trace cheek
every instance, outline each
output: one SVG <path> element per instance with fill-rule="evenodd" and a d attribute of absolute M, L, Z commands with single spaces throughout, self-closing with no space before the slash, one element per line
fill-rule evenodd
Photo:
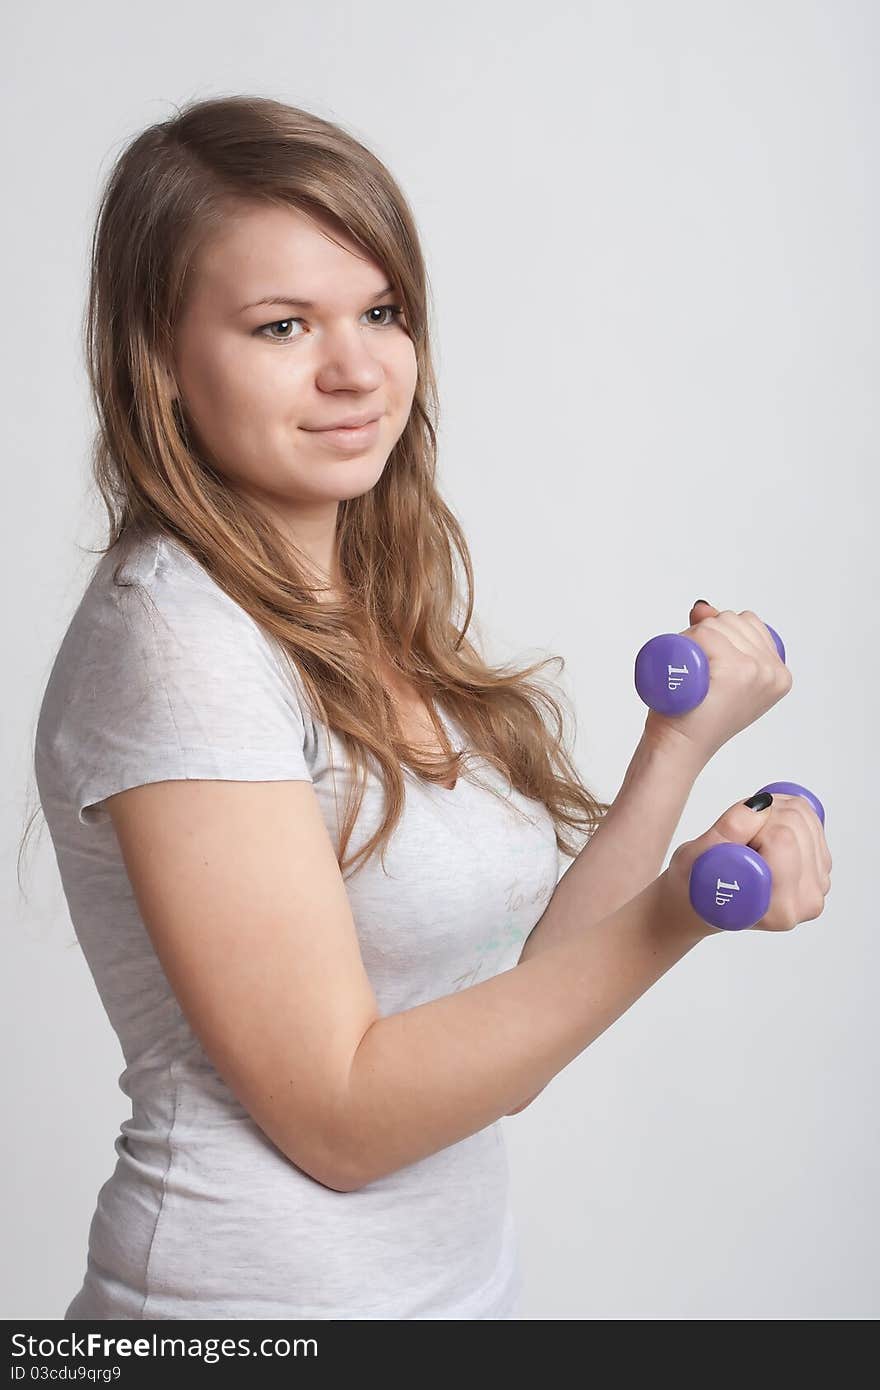
<path fill-rule="evenodd" d="M 281 389 L 290 376 L 280 359 L 284 349 L 267 347 L 262 353 L 255 344 L 236 342 L 212 355 L 205 365 L 205 379 L 208 387 L 225 409 L 233 406 L 237 409 L 250 402 L 257 409 L 268 409 L 271 403 L 284 398 Z"/>
<path fill-rule="evenodd" d="M 250 439 L 258 441 L 265 438 L 266 431 L 288 418 L 297 398 L 297 384 L 281 360 L 283 349 L 268 349 L 264 354 L 237 345 L 194 356 L 189 361 L 183 391 L 202 435 L 216 446 L 221 440 L 236 441 L 242 446 Z"/>
<path fill-rule="evenodd" d="M 265 434 L 270 422 L 263 376 L 253 371 L 246 354 L 218 350 L 191 354 L 185 360 L 180 378 L 186 411 L 198 441 L 212 461 L 223 470 L 250 472 L 252 460 L 261 458 L 265 452 Z"/>
<path fill-rule="evenodd" d="M 395 379 L 398 385 L 402 401 L 407 404 L 411 404 L 417 384 L 418 376 L 418 368 L 415 347 L 411 340 L 407 339 L 395 361 L 394 366 Z"/>

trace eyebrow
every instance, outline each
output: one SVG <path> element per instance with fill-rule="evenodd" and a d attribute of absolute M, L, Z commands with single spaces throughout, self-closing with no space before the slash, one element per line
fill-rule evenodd
<path fill-rule="evenodd" d="M 286 292 L 270 294 L 258 300 L 243 306 L 239 312 L 243 312 L 247 309 L 261 306 L 279 304 L 291 307 L 311 309 L 316 307 L 314 301 L 298 298 Z M 387 294 L 395 293 L 393 286 L 387 285 L 375 292 L 373 298 L 377 299 Z"/>

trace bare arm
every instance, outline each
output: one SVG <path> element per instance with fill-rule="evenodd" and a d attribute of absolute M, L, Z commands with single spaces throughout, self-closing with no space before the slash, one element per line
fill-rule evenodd
<path fill-rule="evenodd" d="M 616 1020 L 674 964 L 705 936 L 714 933 L 672 896 L 666 872 L 611 915 L 485 982 L 373 1022 L 355 1051 L 342 1108 L 343 1148 L 352 1187 L 363 1185 L 466 1138 L 493 1123 L 546 1084 Z M 558 911 L 572 913 L 569 893 Z M 556 894 L 543 915 L 552 921 Z"/>
<path fill-rule="evenodd" d="M 672 737 L 661 743 L 643 735 L 631 760 L 620 789 L 602 823 L 562 876 L 555 890 L 552 915 L 546 911 L 532 929 L 521 951 L 520 962 L 531 958 L 556 944 L 582 934 L 592 923 L 606 917 L 634 897 L 658 875 L 691 790 L 705 763 L 681 741 L 675 742 Z M 518 1105 L 510 1114 L 520 1113 L 536 1099 L 539 1092 Z"/>
<path fill-rule="evenodd" d="M 598 828 L 561 877 L 550 904 L 525 941 L 519 960 L 527 960 L 554 944 L 582 933 L 592 923 L 602 919 L 630 900 L 660 874 L 666 854 L 696 780 L 706 764 L 681 741 L 677 746 L 670 737 L 663 746 L 643 736 L 636 748 L 616 797 Z"/>

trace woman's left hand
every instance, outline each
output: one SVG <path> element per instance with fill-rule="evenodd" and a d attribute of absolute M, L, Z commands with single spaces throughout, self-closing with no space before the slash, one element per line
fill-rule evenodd
<path fill-rule="evenodd" d="M 793 687 L 791 673 L 779 656 L 774 640 L 767 627 L 755 613 L 747 610 L 739 614 L 728 610 L 720 611 L 704 601 L 698 601 L 691 610 L 691 626 L 681 634 L 693 639 L 706 654 L 709 664 L 709 689 L 703 701 L 693 709 L 681 715 L 663 715 L 652 709 L 648 712 L 642 741 L 657 747 L 685 749 L 690 757 L 703 766 L 731 738 L 773 707 Z"/>

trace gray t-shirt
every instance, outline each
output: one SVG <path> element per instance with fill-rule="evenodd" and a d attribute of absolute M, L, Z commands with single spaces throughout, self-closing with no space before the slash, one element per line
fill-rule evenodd
<path fill-rule="evenodd" d="M 310 780 L 337 854 L 349 775 L 342 739 L 310 715 L 298 670 L 285 665 L 281 649 L 182 547 L 158 536 L 117 547 L 99 559 L 58 651 L 44 695 L 36 732 L 34 770 L 71 920 L 126 1063 L 118 1082 L 133 1108 L 115 1140 L 116 1166 L 97 1194 L 83 1284 L 66 1311 L 65 1319 L 505 1319 L 518 1317 L 521 1282 L 501 1122 L 350 1193 L 330 1190 L 293 1164 L 262 1131 L 212 1066 L 177 1002 L 139 914 L 103 798 L 128 787 L 170 779 Z M 553 894 L 560 872 L 553 824 L 545 805 L 523 797 L 483 758 L 465 769 L 452 790 L 426 783 L 405 768 L 406 807 L 382 865 L 375 855 L 345 882 L 364 961 L 383 1017 L 449 994 L 515 966 L 523 943 Z M 357 850 L 381 823 L 382 783 L 371 762 L 370 780 L 349 849 Z M 453 748 L 465 747 L 460 728 L 440 709 Z M 111 571 L 126 550 L 121 579 L 132 587 L 115 588 Z"/>

